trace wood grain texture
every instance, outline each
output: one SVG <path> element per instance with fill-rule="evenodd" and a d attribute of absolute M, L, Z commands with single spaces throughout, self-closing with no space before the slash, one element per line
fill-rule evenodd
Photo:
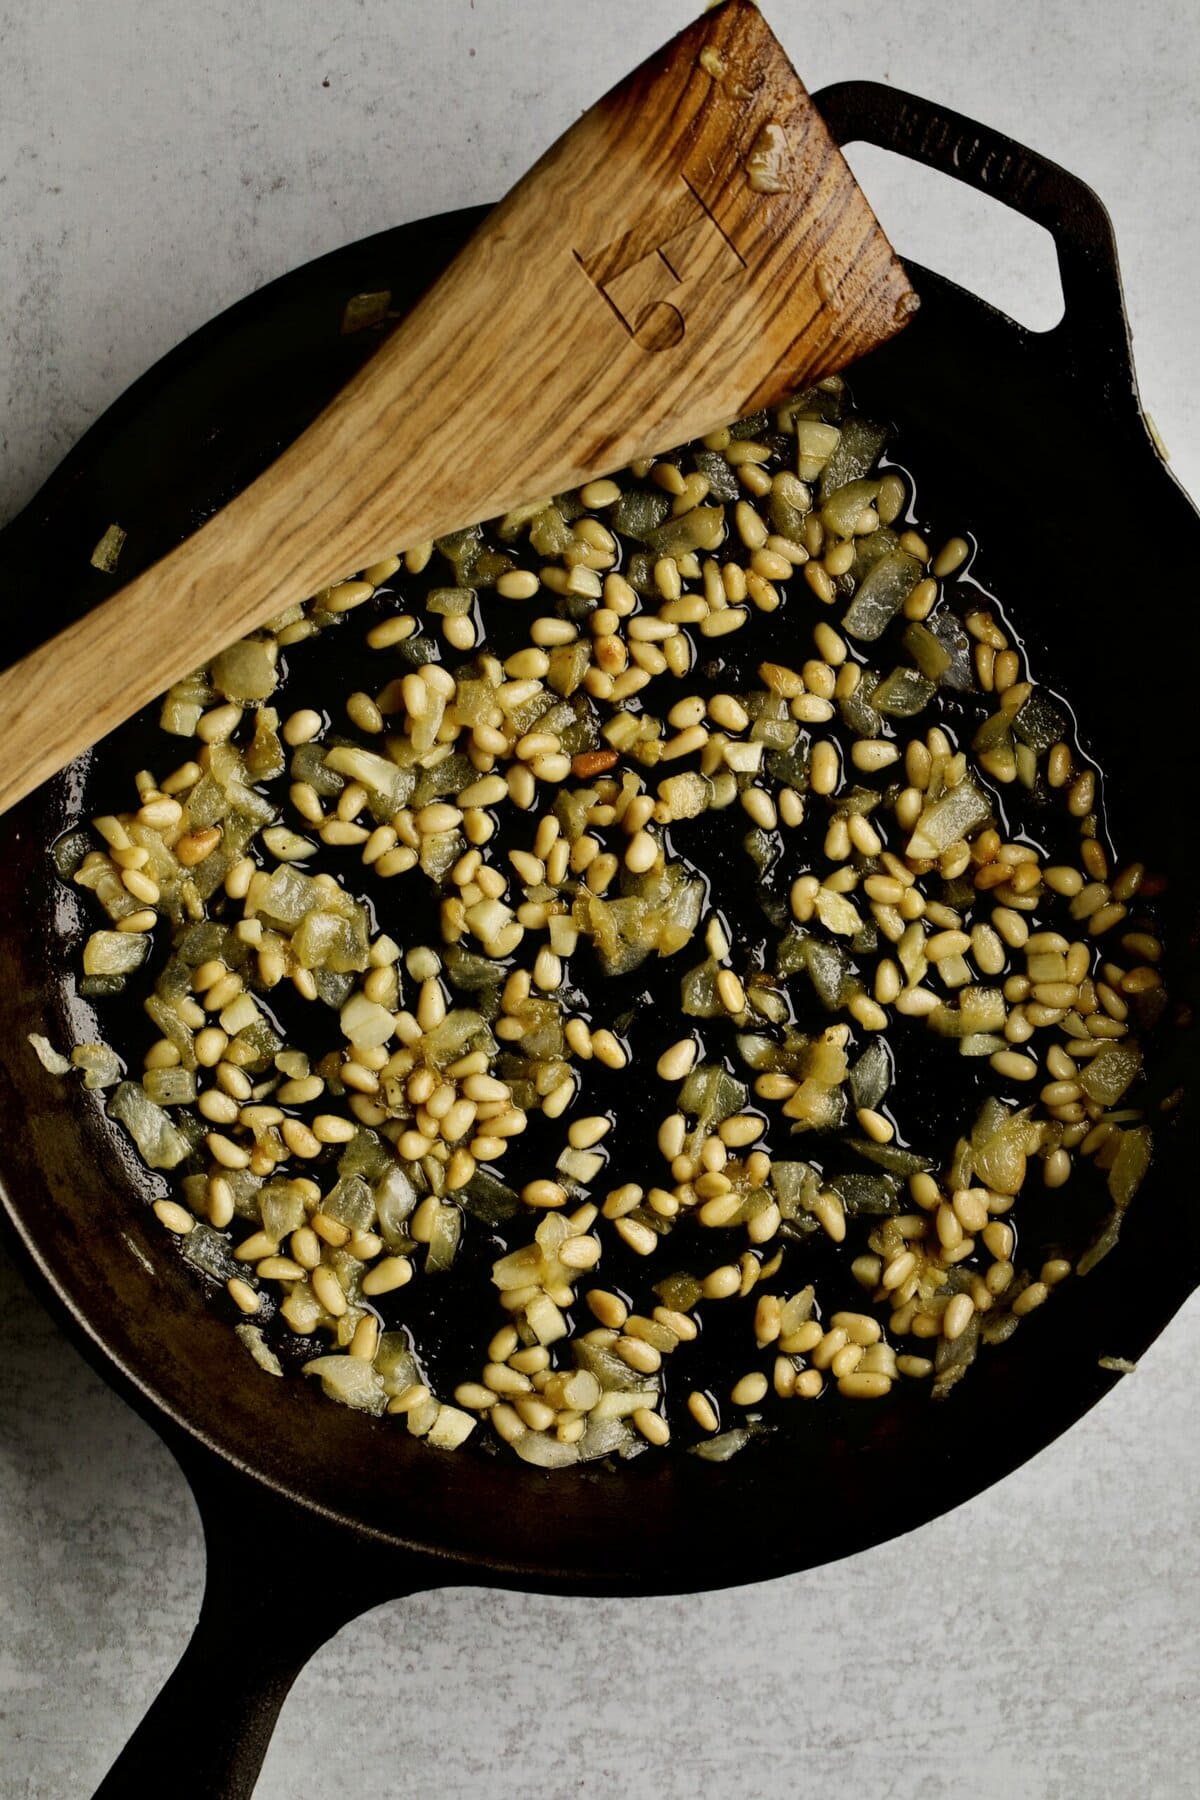
<path fill-rule="evenodd" d="M 7 807 L 219 649 L 315 591 L 397 550 L 669 449 L 846 364 L 897 332 L 918 304 L 904 272 L 788 59 L 752 0 L 725 0 L 638 68 L 557 141 L 488 218 L 438 282 L 322 415 L 264 474 L 184 543 L 106 602 L 0 676 L 0 810 Z M 751 173 L 765 148 L 771 171 L 766 192 Z"/>

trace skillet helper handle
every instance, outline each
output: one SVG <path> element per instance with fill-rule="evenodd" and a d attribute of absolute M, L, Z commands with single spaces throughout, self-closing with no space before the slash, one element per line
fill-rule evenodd
<path fill-rule="evenodd" d="M 173 1800 L 247 1800 L 254 1790 L 283 1703 L 306 1661 L 341 1627 L 372 1606 L 431 1584 L 411 1565 L 397 1560 L 394 1552 L 357 1543 L 344 1528 L 328 1524 L 220 1465 L 174 1446 L 195 1494 L 204 1526 L 207 1558 L 206 1583 L 199 1619 L 184 1654 L 96 1792 L 96 1800 L 146 1800 L 146 1795 L 169 1794 Z"/>
<path fill-rule="evenodd" d="M 1058 347 L 1071 374 L 1106 413 L 1140 420 L 1131 344 L 1112 223 L 1104 204 L 1088 185 L 1057 164 L 996 131 L 931 101 L 873 81 L 846 81 L 825 88 L 812 96 L 838 146 L 864 140 L 946 174 L 1005 204 L 1046 229 L 1054 239 L 1065 306 L 1064 317 L 1050 332 L 1039 335 Z"/>

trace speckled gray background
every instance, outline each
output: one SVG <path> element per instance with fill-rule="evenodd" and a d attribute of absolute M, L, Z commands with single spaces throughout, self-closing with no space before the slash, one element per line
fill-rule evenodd
<path fill-rule="evenodd" d="M 1200 1306 L 1191 1304 L 1128 1380 L 1067 1438 L 997 1489 L 915 1535 L 816 1574 L 725 1594 L 667 1601 L 591 1603 L 454 1590 L 384 1607 L 347 1629 L 310 1664 L 286 1706 L 259 1790 L 265 1800 L 314 1800 L 327 1794 L 664 1800 L 823 1793 L 873 1800 L 1171 1800 L 1200 1792 L 1200 1565 L 1193 1522 L 1200 1453 L 1193 1412 Z M 18 509 L 88 423 L 156 356 L 244 291 L 322 251 L 406 218 L 494 196 L 601 90 L 690 16 L 675 0 L 277 0 L 40 0 L 0 0 L 0 519 Z M 0 1258 L 0 1792 L 6 1800 L 69 1800 L 89 1793 L 185 1643 L 198 1608 L 203 1563 L 195 1508 L 168 1453 L 83 1365 Z M 1009 0 L 1003 5 L 772 2 L 770 14 L 810 85 L 868 75 L 940 97 L 1042 149 L 1091 181 L 1110 205 L 1118 230 L 1143 390 L 1187 486 L 1200 494 L 1199 10 L 1191 0 Z M 1043 324 L 1054 314 L 1041 240 L 940 182 L 863 154 L 855 164 L 899 246 Z M 1108 468 L 1101 445 L 1072 495 L 1079 506 Z"/>

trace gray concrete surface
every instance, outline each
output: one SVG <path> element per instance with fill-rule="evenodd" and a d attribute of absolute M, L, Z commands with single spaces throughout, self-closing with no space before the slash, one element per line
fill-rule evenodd
<path fill-rule="evenodd" d="M 1176 1800 L 1197 1793 L 1200 1580 L 1192 1517 L 1200 1473 L 1192 1373 L 1200 1346 L 1200 1307 L 1193 1301 L 1128 1380 L 1067 1437 L 1007 1482 L 913 1536 L 808 1576 L 715 1596 L 601 1604 L 457 1589 L 383 1607 L 345 1631 L 313 1660 L 287 1704 L 258 1790 L 265 1800 L 315 1800 L 322 1795 L 670 1799 L 834 1792 L 861 1800 Z M 0 519 L 19 509 L 86 425 L 157 355 L 238 295 L 315 254 L 396 221 L 494 196 L 598 92 L 690 16 L 675 0 L 332 0 L 316 9 L 288 0 L 163 0 L 151 9 L 133 0 L 0 0 Z M 152 1434 L 98 1383 L 0 1258 L 0 1793 L 4 1800 L 70 1800 L 89 1793 L 184 1645 L 199 1605 L 203 1563 L 196 1513 L 177 1469 Z M 866 75 L 938 97 L 1027 141 L 1090 180 L 1110 205 L 1118 231 L 1143 390 L 1187 486 L 1200 493 L 1200 113 L 1194 90 L 1200 14 L 1188 0 L 1011 0 L 1005 5 L 772 2 L 769 12 L 810 84 Z M 864 154 L 855 164 L 900 247 L 1042 324 L 1053 312 L 1053 283 L 1033 246 L 938 183 Z"/>

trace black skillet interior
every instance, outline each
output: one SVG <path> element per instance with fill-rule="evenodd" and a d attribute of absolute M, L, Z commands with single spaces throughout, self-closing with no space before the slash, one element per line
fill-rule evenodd
<path fill-rule="evenodd" d="M 412 1579 L 498 1582 L 560 1591 L 671 1592 L 764 1578 L 843 1556 L 938 1515 L 1020 1464 L 1087 1410 L 1114 1379 L 1096 1365 L 1102 1353 L 1136 1357 L 1185 1299 L 1200 1275 L 1200 1228 L 1191 1195 L 1189 1105 L 1179 1109 L 1115 1254 L 978 1365 L 943 1406 L 908 1403 L 830 1415 L 819 1453 L 799 1459 L 783 1437 L 758 1442 L 726 1466 L 649 1455 L 622 1469 L 545 1475 L 472 1455 L 436 1456 L 391 1428 L 329 1405 L 302 1383 L 275 1384 L 250 1364 L 147 1212 L 129 1153 L 97 1109 L 38 1068 L 25 1040 L 36 1029 L 61 1042 L 70 999 L 61 974 L 80 922 L 47 880 L 46 842 L 89 811 L 90 760 L 84 759 L 13 814 L 0 882 L 0 1082 L 7 1205 L 26 1266 L 84 1351 L 159 1428 L 258 1478 L 240 1489 L 248 1531 L 264 1485 L 378 1544 L 418 1553 Z M 919 512 L 980 539 L 979 578 L 1010 603 L 1036 664 L 1085 703 L 1087 741 L 1106 773 L 1107 802 L 1121 839 L 1169 877 L 1175 991 L 1195 932 L 1190 839 L 1179 813 L 1192 746 L 1192 665 L 1154 621 L 1200 548 L 1200 523 L 1153 450 L 1137 405 L 1107 219 L 1086 189 L 1017 147 L 925 103 L 857 83 L 819 97 L 840 141 L 869 137 L 963 176 L 1050 225 L 1059 244 L 1068 316 L 1053 333 L 1032 335 L 932 274 L 913 269 L 924 306 L 906 333 L 855 369 L 853 390 L 865 410 L 896 421 L 903 460 L 920 472 Z M 482 215 L 474 210 L 392 230 L 298 270 L 233 308 L 153 368 L 92 430 L 0 543 L 0 567 L 14 652 L 39 623 L 25 596 L 45 591 L 47 570 L 83 572 L 52 586 L 55 627 L 111 590 L 87 556 L 110 520 L 128 530 L 123 575 L 153 560 L 245 483 L 319 408 L 372 347 L 371 334 L 339 334 L 347 296 L 387 288 L 400 311 L 426 286 Z M 1164 1089 L 1196 1069 L 1191 1039 L 1173 1038 Z"/>

